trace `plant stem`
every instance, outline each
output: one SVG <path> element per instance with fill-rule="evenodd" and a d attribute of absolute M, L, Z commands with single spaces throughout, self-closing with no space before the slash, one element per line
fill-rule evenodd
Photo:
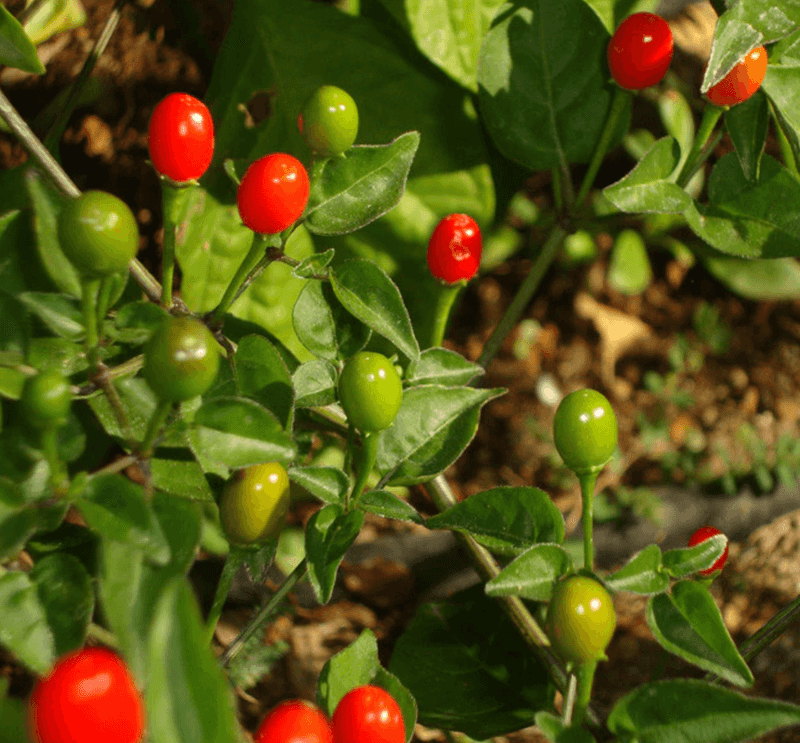
<path fill-rule="evenodd" d="M 574 208 L 579 209 L 588 195 L 609 147 L 621 116 L 631 96 L 630 92 L 615 85 L 615 90 L 603 130 L 594 151 L 593 155 L 574 203 Z"/>
<path fill-rule="evenodd" d="M 104 322 L 109 306 L 111 297 L 111 293 L 114 288 L 115 276 L 105 276 L 100 282 L 97 299 L 96 310 L 98 336 L 102 339 L 104 330 Z"/>
<path fill-rule="evenodd" d="M 345 509 L 349 511 L 351 507 L 355 507 L 362 492 L 367 482 L 369 476 L 375 464 L 379 434 L 378 432 L 364 432 L 362 438 L 362 442 L 361 453 L 358 472 L 351 492 L 345 503 Z"/>
<path fill-rule="evenodd" d="M 546 272 L 555 258 L 567 233 L 563 227 L 556 225 L 552 230 L 523 283 L 485 345 L 477 363 L 482 367 L 486 368 L 499 350 L 506 336 L 516 323 L 531 300 Z"/>
<path fill-rule="evenodd" d="M 57 444 L 58 428 L 51 425 L 41 431 L 41 444 L 43 455 L 50 469 L 50 484 L 54 491 L 66 490 L 66 472 L 63 467 L 59 457 Z"/>
<path fill-rule="evenodd" d="M 594 677 L 598 663 L 597 659 L 585 662 L 579 666 L 576 673 L 577 677 L 577 690 L 576 701 L 573 714 L 572 725 L 581 725 L 586 714 L 591 695 Z"/>
<path fill-rule="evenodd" d="M 224 565 L 216 590 L 214 600 L 206 621 L 207 642 L 210 644 L 213 638 L 216 627 L 226 599 L 230 591 L 233 579 L 241 563 L 238 559 L 233 558 L 231 552 L 229 552 Z"/>
<path fill-rule="evenodd" d="M 231 280 L 221 300 L 215 309 L 210 314 L 209 321 L 212 326 L 220 325 L 223 317 L 233 302 L 239 288 L 251 272 L 258 264 L 261 259 L 268 244 L 267 240 L 269 236 L 254 233 L 250 249 Z"/>
<path fill-rule="evenodd" d="M 231 306 L 261 274 L 269 264 L 275 261 L 281 261 L 289 265 L 298 264 L 284 254 L 282 249 L 277 247 L 267 247 L 264 254 L 239 287 L 231 302 Z"/>
<path fill-rule="evenodd" d="M 81 281 L 82 294 L 81 301 L 82 311 L 86 335 L 85 341 L 90 374 L 95 374 L 97 370 L 99 351 L 99 342 L 97 316 L 97 300 L 100 283 L 100 279 L 84 277 Z"/>
<path fill-rule="evenodd" d="M 265 605 L 231 644 L 221 656 L 219 660 L 221 667 L 226 667 L 241 650 L 244 645 L 267 619 L 277 608 L 280 603 L 289 592 L 305 575 L 307 571 L 307 559 L 303 558 Z"/>
<path fill-rule="evenodd" d="M 33 132 L 25 121 L 19 114 L 4 94 L 0 90 L 0 114 L 14 133 L 31 155 L 43 168 L 50 176 L 61 192 L 70 197 L 79 197 L 81 192 Z"/>
<path fill-rule="evenodd" d="M 56 118 L 45 137 L 44 144 L 48 151 L 56 155 L 61 137 L 68 121 L 80 97 L 81 90 L 94 68 L 99 58 L 105 50 L 119 22 L 122 8 L 128 0 L 118 0 L 111 12 L 100 34 L 77 76 L 73 82 L 66 102 L 59 110 Z"/>
<path fill-rule="evenodd" d="M 685 188 L 694 173 L 705 160 L 713 148 L 706 146 L 711 135 L 718 121 L 726 109 L 709 103 L 704 110 L 700 126 L 694 140 L 692 148 L 677 179 L 677 186 Z"/>
<path fill-rule="evenodd" d="M 146 459 L 152 456 L 152 449 L 155 439 L 172 407 L 172 402 L 167 400 L 160 400 L 152 415 L 148 424 L 144 438 L 139 448 L 140 457 Z"/>
<path fill-rule="evenodd" d="M 120 649 L 120 644 L 116 637 L 113 633 L 94 623 L 91 623 L 88 628 L 88 636 L 114 649 Z"/>
<path fill-rule="evenodd" d="M 162 286 L 161 303 L 166 309 L 170 309 L 173 303 L 172 290 L 174 275 L 176 239 L 179 227 L 178 220 L 179 215 L 185 201 L 188 190 L 186 186 L 177 186 L 162 178 L 161 180 L 162 198 L 163 234 L 162 257 Z"/>
<path fill-rule="evenodd" d="M 577 678 L 574 674 L 570 674 L 567 691 L 564 697 L 562 715 L 562 719 L 565 727 L 569 727 L 571 725 L 577 690 Z"/>
<path fill-rule="evenodd" d="M 593 544 L 593 504 L 594 490 L 599 474 L 599 469 L 597 472 L 585 473 L 578 475 L 582 496 L 582 516 L 584 540 L 584 568 L 594 571 L 593 562 L 594 553 Z"/>
<path fill-rule="evenodd" d="M 436 305 L 434 311 L 434 317 L 430 340 L 429 347 L 440 347 L 443 341 L 452 308 L 454 304 L 455 300 L 465 283 L 460 281 L 459 283 L 446 285 L 440 285 L 436 300 Z"/>

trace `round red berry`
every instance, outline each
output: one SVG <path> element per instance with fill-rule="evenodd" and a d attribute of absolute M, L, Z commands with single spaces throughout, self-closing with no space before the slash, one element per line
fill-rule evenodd
<path fill-rule="evenodd" d="M 128 668 L 118 656 L 106 648 L 95 647 L 78 650 L 64 656 L 57 661 L 50 674 L 37 682 L 30 699 L 29 722 L 32 739 L 38 743 L 137 743 L 141 740 L 145 725 L 143 703 Z"/>
<path fill-rule="evenodd" d="M 334 743 L 405 743 L 406 737 L 402 714 L 398 704 L 388 692 L 377 686 L 367 685 L 354 688 L 342 698 L 334 712 L 332 720 Z"/>
<path fill-rule="evenodd" d="M 435 228 L 429 241 L 427 255 L 428 266 L 434 277 L 449 284 L 454 284 L 463 280 L 470 280 L 479 268 L 482 252 L 482 237 L 478 224 L 467 214 L 451 214 L 442 219 Z"/>
<path fill-rule="evenodd" d="M 212 117 L 204 103 L 189 94 L 173 93 L 162 100 L 154 110 L 149 123 L 148 144 L 150 158 L 157 172 L 177 182 L 183 182 L 201 177 L 210 165 L 214 149 L 214 129 Z"/>
<path fill-rule="evenodd" d="M 733 106 L 746 100 L 754 94 L 761 85 L 766 73 L 768 61 L 767 53 L 764 46 L 758 46 L 752 50 L 720 81 L 709 89 L 706 94 L 707 98 L 714 104 L 718 106 Z"/>
<path fill-rule="evenodd" d="M 673 53 L 673 38 L 668 23 L 658 15 L 646 11 L 629 15 L 617 28 L 608 45 L 607 57 L 612 77 L 623 88 L 631 90 L 642 89 L 656 84 L 662 80 L 670 64 Z"/>
<path fill-rule="evenodd" d="M 722 533 L 720 530 L 712 526 L 702 526 L 693 533 L 688 542 L 688 547 L 693 547 L 703 542 L 712 537 Z M 712 566 L 712 567 L 706 570 L 698 571 L 701 576 L 708 576 L 723 568 L 727 560 L 728 554 L 728 546 L 726 545 L 723 553 Z"/>
<path fill-rule="evenodd" d="M 333 735 L 331 723 L 325 714 L 311 703 L 301 700 L 289 700 L 281 703 L 268 713 L 258 728 L 254 736 L 255 743 L 333 743 Z"/>
<path fill-rule="evenodd" d="M 239 186 L 237 198 L 239 213 L 244 224 L 258 234 L 278 234 L 294 223 L 302 215 L 308 200 L 310 186 L 307 171 L 300 161 L 290 155 L 282 153 L 275 153 L 260 158 L 250 165 Z"/>

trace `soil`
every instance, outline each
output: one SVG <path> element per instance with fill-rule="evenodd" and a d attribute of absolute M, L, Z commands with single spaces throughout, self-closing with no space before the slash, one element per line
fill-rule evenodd
<path fill-rule="evenodd" d="M 619 455 L 601 478 L 598 516 L 606 520 L 609 539 L 630 523 L 651 523 L 661 543 L 684 539 L 694 527 L 670 518 L 669 493 L 676 491 L 697 501 L 718 504 L 705 517 L 725 512 L 725 494 L 751 490 L 750 503 L 773 497 L 779 481 L 791 494 L 800 459 L 795 443 L 800 431 L 800 301 L 754 302 L 733 295 L 699 264 L 690 267 L 667 251 L 652 254 L 654 277 L 644 294 L 632 297 L 615 292 L 605 281 L 612 235 L 596 235 L 597 259 L 580 267 L 553 266 L 540 291 L 486 373 L 485 385 L 506 387 L 509 393 L 486 406 L 475 441 L 445 475 L 460 498 L 500 485 L 536 485 L 552 495 L 573 535 L 580 517 L 580 498 L 574 479 L 560 465 L 549 434 L 557 397 L 579 387 L 594 387 L 610 397 L 620 426 Z M 223 38 L 232 4 L 215 0 L 168 4 L 158 0 L 150 7 L 126 6 L 115 34 L 94 75 L 103 89 L 96 101 L 72 115 L 62 145 L 63 165 L 82 188 L 109 188 L 133 207 L 145 245 L 140 255 L 151 270 L 158 270 L 161 236 L 158 180 L 145 161 L 147 122 L 156 102 L 177 89 L 203 97 L 213 58 Z M 310 695 L 321 664 L 368 627 L 377 634 L 385 657 L 424 595 L 408 562 L 379 555 L 345 564 L 339 598 L 325 607 L 306 607 L 295 597 L 295 611 L 267 628 L 267 642 L 286 641 L 289 652 L 262 678 L 240 688 L 242 722 L 252 732 L 265 711 L 283 698 Z M 713 588 L 727 624 L 737 642 L 751 634 L 799 593 L 800 514 L 759 510 L 764 524 L 743 517 L 732 532 L 729 564 Z M 623 593 L 617 597 L 618 629 L 596 683 L 597 706 L 605 710 L 623 694 L 656 674 L 698 677 L 702 674 L 662 652 L 644 621 L 644 600 Z M 114 4 L 112 0 L 87 0 L 88 25 L 46 42 L 40 49 L 48 61 L 44 77 L 26 76 L 10 69 L 0 73 L 0 86 L 28 121 L 75 77 Z M 475 360 L 532 262 L 517 256 L 470 285 L 450 328 L 448 345 Z M 797 702 L 800 697 L 800 633 L 789 631 L 753 662 L 756 685 L 749 693 Z M 382 545 L 387 539 L 418 532 L 371 516 L 358 543 Z M 225 612 L 216 639 L 226 647 L 247 619 L 251 608 L 240 604 Z M 12 692 L 25 696 L 33 680 L 0 649 L 0 674 L 13 678 Z M 0 164 L 9 168 L 26 160 L 25 150 L 8 135 L 0 135 Z M 527 193 L 540 205 L 550 197 L 547 179 L 532 178 Z M 183 6 L 200 22 L 186 43 L 185 20 L 172 11 Z M 434 510 L 421 488 L 410 496 L 424 514 Z M 542 739 L 533 728 L 508 737 L 529 743 Z M 764 741 L 800 740 L 797 730 L 765 736 Z M 417 727 L 419 741 L 444 740 L 442 733 Z M 299 506 L 292 520 L 304 522 L 309 511 Z M 698 312 L 713 318 L 704 324 L 696 319 Z M 698 63 L 683 61 L 697 75 Z M 717 154 L 731 147 L 724 139 Z M 14 12 L 22 2 L 9 2 Z"/>

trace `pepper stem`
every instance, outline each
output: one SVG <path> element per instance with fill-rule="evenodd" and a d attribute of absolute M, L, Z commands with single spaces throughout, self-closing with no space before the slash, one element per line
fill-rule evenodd
<path fill-rule="evenodd" d="M 692 148 L 677 179 L 677 185 L 684 189 L 697 170 L 710 154 L 711 148 L 707 148 L 706 145 L 718 121 L 726 109 L 709 103 L 705 108 L 699 129 L 695 137 Z"/>
<path fill-rule="evenodd" d="M 441 285 L 437 294 L 429 347 L 437 347 L 442 345 L 446 329 L 455 300 L 466 282 L 459 282 L 454 284 Z"/>
<path fill-rule="evenodd" d="M 97 315 L 97 301 L 100 284 L 100 279 L 84 277 L 81 281 L 82 292 L 81 303 L 86 336 L 85 340 L 90 371 L 91 375 L 95 373 L 97 369 L 99 354 L 99 341 Z"/>
<path fill-rule="evenodd" d="M 599 473 L 599 470 L 593 472 L 583 473 L 578 475 L 582 496 L 582 516 L 584 540 L 584 568 L 593 572 L 593 559 L 594 555 L 593 542 L 593 502 L 594 490 Z"/>
<path fill-rule="evenodd" d="M 218 306 L 213 310 L 209 318 L 209 322 L 213 326 L 221 324 L 222 318 L 228 310 L 236 297 L 238 290 L 250 273 L 259 263 L 268 245 L 268 239 L 275 237 L 254 233 L 251 247 L 230 282 Z"/>
<path fill-rule="evenodd" d="M 577 691 L 575 704 L 572 717 L 572 725 L 582 725 L 591 696 L 593 681 L 597 666 L 599 660 L 588 660 L 576 668 L 577 686 Z"/>
<path fill-rule="evenodd" d="M 148 423 L 144 438 L 139 449 L 140 457 L 146 459 L 152 456 L 153 443 L 169 413 L 172 407 L 172 402 L 168 400 L 161 400 L 157 405 Z"/>
<path fill-rule="evenodd" d="M 356 506 L 370 474 L 374 466 L 377 454 L 378 432 L 364 432 L 362 438 L 362 445 L 358 471 L 354 485 L 346 505 L 346 510 Z"/>
<path fill-rule="evenodd" d="M 580 188 L 573 204 L 577 210 L 587 197 L 610 145 L 620 118 L 631 95 L 630 91 L 616 86 L 605 124 Z"/>

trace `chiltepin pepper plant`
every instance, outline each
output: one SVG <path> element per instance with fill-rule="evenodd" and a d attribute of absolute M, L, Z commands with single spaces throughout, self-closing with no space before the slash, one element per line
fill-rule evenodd
<path fill-rule="evenodd" d="M 611 572 L 595 565 L 593 504 L 598 479 L 619 448 L 614 392 L 592 379 L 587 389 L 568 389 L 553 412 L 556 451 L 578 479 L 583 503 L 581 528 L 572 536 L 549 494 L 532 484 L 491 488 L 458 502 L 443 475 L 476 436 L 482 407 L 504 392 L 481 384 L 481 377 L 525 313 L 557 257 L 564 270 L 596 257 L 592 234 L 610 232 L 618 253 L 609 284 L 640 292 L 650 279 L 649 242 L 658 238 L 711 265 L 752 262 L 751 299 L 767 261 L 800 256 L 795 214 L 789 205 L 799 202 L 800 11 L 761 0 L 713 3 L 720 14 L 702 85 L 695 90 L 670 68 L 674 44 L 668 23 L 645 1 L 627 18 L 624 3 L 430 0 L 422 14 L 402 2 L 389 13 L 372 1 L 344 12 L 324 2 L 238 0 L 203 101 L 177 90 L 149 111 L 148 152 L 164 197 L 162 251 L 142 250 L 143 259 L 161 256 L 161 282 L 139 260 L 138 208 L 114 182 L 82 193 L 60 165 L 60 137 L 119 15 L 115 11 L 55 118 L 42 143 L 1 93 L 0 113 L 31 159 L 0 174 L 1 328 L 0 335 L 0 643 L 36 680 L 28 700 L 9 696 L 0 682 L 0 731 L 44 743 L 239 743 L 243 735 L 229 683 L 297 583 L 307 579 L 320 605 L 331 601 L 341 563 L 369 514 L 455 532 L 483 582 L 421 607 L 389 647 L 368 630 L 324 664 L 313 700 L 289 699 L 267 711 L 254 736 L 257 743 L 409 743 L 416 723 L 484 741 L 534 725 L 550 741 L 742 741 L 800 721 L 800 706 L 732 691 L 754 684 L 749 661 L 787 627 L 800 610 L 798 600 L 737 648 L 709 590 L 728 553 L 726 536 L 702 526 L 681 549 L 650 544 Z M 652 679 L 600 708 L 591 696 L 614 660 L 615 603 L 623 592 L 647 596 L 646 622 L 663 649 L 708 672 L 705 679 Z M 496 270 L 521 249 L 530 270 L 474 363 L 447 347 L 447 323 L 468 283 Z M 218 622 L 240 567 L 259 578 L 286 544 L 293 490 L 319 502 L 303 528 L 302 554 L 292 561 L 236 639 L 217 652 Z M 44 70 L 24 27 L 4 9 L 0 61 L 38 75 Z M 199 556 L 224 560 L 210 607 L 199 605 L 188 576 Z M 394 487 L 423 487 L 439 514 L 424 518 Z M 599 189 L 597 177 L 611 152 L 624 177 Z M 551 188 L 535 209 L 523 194 L 531 175 Z M 631 132 L 631 120 L 650 121 L 662 117 L 653 132 Z M 731 272 L 717 271 L 721 282 L 738 292 Z M 719 154 L 724 131 L 733 145 Z M 267 97 L 265 117 L 253 102 Z"/>

